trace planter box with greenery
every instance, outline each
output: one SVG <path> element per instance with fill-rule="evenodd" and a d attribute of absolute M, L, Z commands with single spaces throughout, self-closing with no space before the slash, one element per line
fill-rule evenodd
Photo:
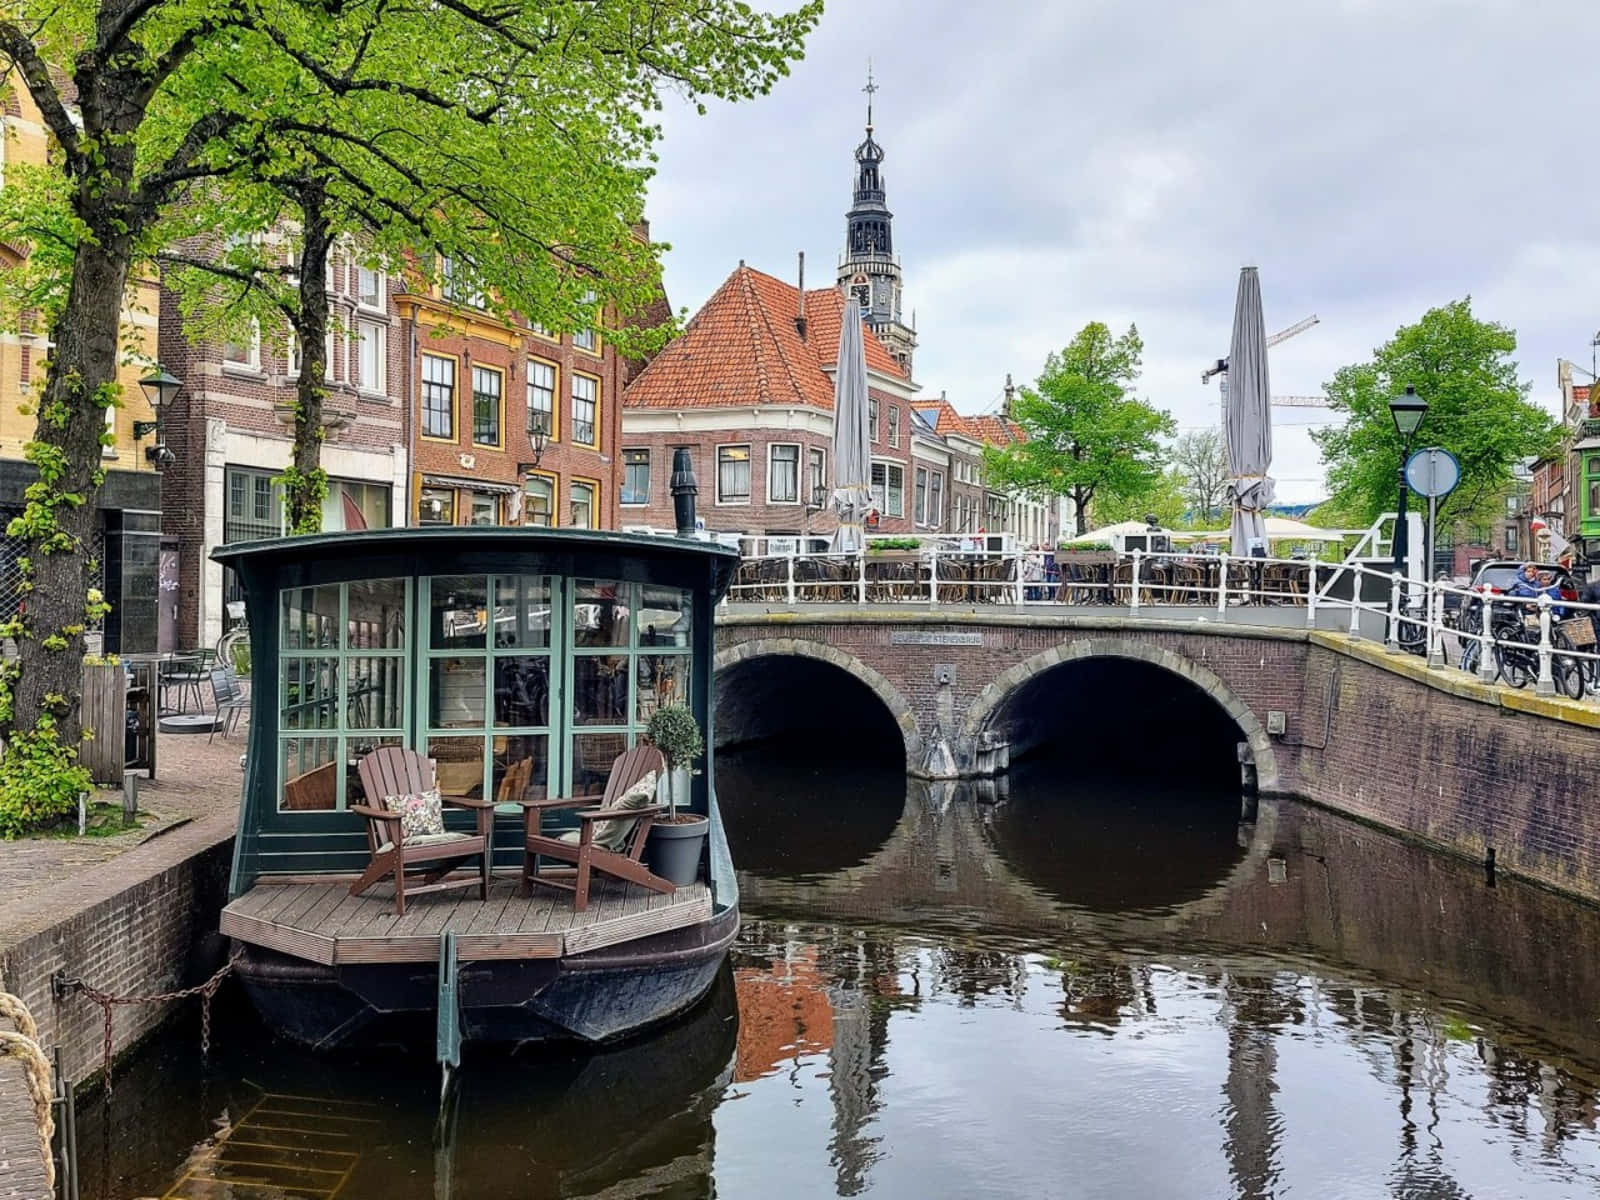
<path fill-rule="evenodd" d="M 710 828 L 706 817 L 696 813 L 678 811 L 679 798 L 675 778 L 680 769 L 696 774 L 693 764 L 704 751 L 703 736 L 691 712 L 683 705 L 674 704 L 661 706 L 651 716 L 647 729 L 648 739 L 661 753 L 666 763 L 668 815 L 652 825 L 646 850 L 648 866 L 652 872 L 680 886 L 693 883 L 698 878 L 700 858 Z"/>

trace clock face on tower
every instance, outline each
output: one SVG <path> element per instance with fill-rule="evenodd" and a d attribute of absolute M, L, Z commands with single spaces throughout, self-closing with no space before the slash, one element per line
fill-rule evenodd
<path fill-rule="evenodd" d="M 849 289 L 851 294 L 856 298 L 858 304 L 864 309 L 870 308 L 871 304 L 870 282 L 864 274 L 857 273 L 851 280 Z"/>

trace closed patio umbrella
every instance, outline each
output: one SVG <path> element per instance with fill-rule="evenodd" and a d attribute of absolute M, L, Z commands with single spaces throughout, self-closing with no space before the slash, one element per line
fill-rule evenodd
<path fill-rule="evenodd" d="M 1267 474 L 1272 458 L 1271 439 L 1270 394 L 1264 321 L 1257 268 L 1247 267 L 1241 269 L 1228 366 L 1228 392 L 1224 428 L 1232 500 L 1231 553 L 1248 556 L 1254 543 L 1265 538 L 1264 512 L 1274 500 L 1273 482 Z"/>
<path fill-rule="evenodd" d="M 835 378 L 835 395 L 832 504 L 839 523 L 831 541 L 832 552 L 853 554 L 863 549 L 865 517 L 873 505 L 870 483 L 870 438 L 868 422 L 868 385 L 860 307 L 852 297 L 845 296 Z"/>

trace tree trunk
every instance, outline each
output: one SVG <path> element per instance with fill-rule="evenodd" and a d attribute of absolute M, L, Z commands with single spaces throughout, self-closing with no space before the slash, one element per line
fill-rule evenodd
<path fill-rule="evenodd" d="M 77 248 L 67 302 L 54 330 L 55 345 L 38 411 L 35 434 L 24 454 L 40 469 L 40 480 L 30 488 L 20 536 L 30 569 L 24 585 L 17 675 L 12 687 L 13 709 L 8 729 L 37 729 L 41 717 L 53 718 L 62 746 L 76 749 L 81 740 L 80 697 L 86 609 L 88 548 L 98 519 L 97 495 L 103 476 L 101 438 L 106 429 L 105 410 L 115 397 L 120 312 L 129 271 L 130 237 L 104 234 L 83 239 Z M 103 232 L 115 222 L 106 220 L 89 223 Z M 121 736 L 121 730 L 99 731 L 102 736 Z"/>
<path fill-rule="evenodd" d="M 1088 532 L 1088 506 L 1093 493 L 1083 489 L 1074 488 L 1072 492 L 1074 508 L 1075 536 L 1081 536 Z"/>
<path fill-rule="evenodd" d="M 299 269 L 299 302 L 295 330 L 301 349 L 300 375 L 297 382 L 292 467 L 284 474 L 285 500 L 292 534 L 313 534 L 322 531 L 322 501 L 327 493 L 327 478 L 319 463 L 324 433 L 324 403 L 327 393 L 327 340 L 329 305 L 326 274 L 331 238 L 323 184 L 318 180 L 299 189 L 303 235 Z"/>

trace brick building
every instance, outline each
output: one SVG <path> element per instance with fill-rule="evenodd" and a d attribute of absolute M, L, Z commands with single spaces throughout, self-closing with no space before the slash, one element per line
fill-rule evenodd
<path fill-rule="evenodd" d="M 740 263 L 684 329 L 631 383 L 623 397 L 621 525 L 667 528 L 673 522 L 669 484 L 673 450 L 688 447 L 700 485 L 699 512 L 709 530 L 757 535 L 830 534 L 837 523 L 827 503 L 833 438 L 834 372 L 846 297 L 834 287 L 807 291 Z M 870 330 L 864 331 L 869 390 L 873 483 L 880 496 L 878 533 L 911 533 L 916 528 L 914 442 L 913 383 L 904 369 Z M 921 469 L 938 473 L 941 495 L 948 461 L 923 439 Z"/>
<path fill-rule="evenodd" d="M 135 422 L 148 425 L 155 416 L 137 382 L 157 360 L 158 286 L 150 271 L 136 267 L 131 284 L 131 302 L 123 309 L 119 345 L 132 348 L 119 367 L 120 401 L 105 414 L 115 441 L 103 449 L 105 480 L 96 498 L 99 516 L 91 549 L 99 564 L 99 580 L 112 607 L 103 624 L 103 645 L 108 652 L 154 652 L 158 641 L 158 571 L 162 480 L 148 452 L 156 445 L 153 436 L 135 437 Z M 20 331 L 0 333 L 0 530 L 24 509 L 26 488 L 37 479 L 37 470 L 23 458 L 24 447 L 34 436 L 37 420 L 33 407 L 45 379 L 45 364 L 51 345 L 44 327 L 25 323 Z M 26 86 L 7 87 L 0 108 L 0 164 L 44 166 L 50 139 Z M 0 619 L 13 615 L 19 597 L 17 561 L 21 547 L 11 539 L 0 539 Z M 22 263 L 22 247 L 0 244 L 0 270 Z"/>
<path fill-rule="evenodd" d="M 450 285 L 447 264 L 444 286 L 406 291 L 397 299 L 407 356 L 404 371 L 411 403 L 411 501 L 407 520 L 422 524 L 508 524 L 614 529 L 618 523 L 620 399 L 628 365 L 596 328 L 565 334 L 503 321 L 485 308 L 482 297 Z M 544 445 L 536 451 L 532 429 L 544 430 Z"/>
<path fill-rule="evenodd" d="M 164 553 L 176 558 L 176 648 L 211 645 L 239 616 L 227 606 L 239 600 L 232 579 L 208 556 L 217 545 L 278 535 L 286 531 L 282 488 L 272 482 L 292 460 L 293 414 L 299 356 L 286 322 L 275 331 L 256 327 L 236 341 L 188 340 L 175 296 L 162 292 L 162 363 L 185 384 L 163 420 L 164 437 L 174 460 L 165 468 Z M 406 481 L 404 338 L 391 279 L 341 251 L 330 256 L 330 331 L 322 465 L 330 479 L 322 526 L 327 531 L 385 527 L 403 522 Z"/>

